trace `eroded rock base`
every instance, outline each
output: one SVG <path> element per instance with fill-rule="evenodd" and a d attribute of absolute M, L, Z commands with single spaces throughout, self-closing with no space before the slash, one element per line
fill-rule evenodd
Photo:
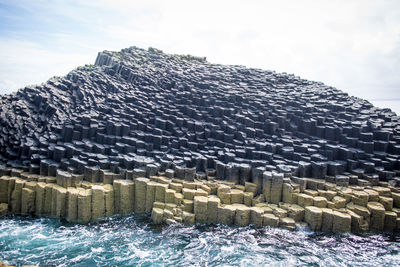
<path fill-rule="evenodd" d="M 400 189 L 382 181 L 378 186 L 364 185 L 341 186 L 321 180 L 294 177 L 286 178 L 281 174 L 273 172 L 264 172 L 259 184 L 247 182 L 243 185 L 215 179 L 188 181 L 162 176 L 139 177 L 134 179 L 111 179 L 108 184 L 83 181 L 65 182 L 68 173 L 55 177 L 43 176 L 21 172 L 14 172 L 17 176 L 1 176 L 0 181 L 0 216 L 9 213 L 64 218 L 69 222 L 86 223 L 116 214 L 151 213 L 152 222 L 159 224 L 164 223 L 216 223 L 241 226 L 252 224 L 260 227 L 264 226 L 281 227 L 293 230 L 306 224 L 313 230 L 330 232 L 400 231 Z"/>

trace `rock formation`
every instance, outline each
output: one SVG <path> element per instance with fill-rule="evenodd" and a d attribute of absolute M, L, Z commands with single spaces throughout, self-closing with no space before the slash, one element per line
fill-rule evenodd
<path fill-rule="evenodd" d="M 152 48 L 145 50 L 132 47 L 118 52 L 105 51 L 98 54 L 95 64 L 77 68 L 64 77 L 50 79 L 46 84 L 26 87 L 14 94 L 0 96 L 0 177 L 0 202 L 8 204 L 8 210 L 14 213 L 35 214 L 51 214 L 74 221 L 87 222 L 93 219 L 119 214 L 152 212 L 153 221 L 217 222 L 242 225 L 248 224 L 281 226 L 292 229 L 297 222 L 305 220 L 313 230 L 348 231 L 353 228 L 382 230 L 390 219 L 392 231 L 399 227 L 400 157 L 400 118 L 388 109 L 378 109 L 368 102 L 321 83 L 308 81 L 292 75 L 236 66 L 210 64 L 205 59 L 191 56 L 169 55 Z M 168 203 L 177 205 L 175 213 L 168 208 Z"/>

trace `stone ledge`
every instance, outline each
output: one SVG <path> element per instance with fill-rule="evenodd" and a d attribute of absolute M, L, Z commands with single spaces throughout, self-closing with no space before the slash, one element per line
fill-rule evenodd
<path fill-rule="evenodd" d="M 26 214 L 62 218 L 74 223 L 86 223 L 117 214 L 150 213 L 154 223 L 218 223 L 230 225 L 244 226 L 248 225 L 281 227 L 293 230 L 299 225 L 307 223 L 312 230 L 331 232 L 400 231 L 400 195 L 398 189 L 383 183 L 379 186 L 353 186 L 343 187 L 319 181 L 318 190 L 312 182 L 307 187 L 307 179 L 301 186 L 298 179 L 285 179 L 277 174 L 265 172 L 262 193 L 257 195 L 257 185 L 248 182 L 243 186 L 230 182 L 213 179 L 188 181 L 167 178 L 162 176 L 139 177 L 132 180 L 124 179 L 117 179 L 110 184 L 82 182 L 79 187 L 57 185 L 51 177 L 36 176 L 39 182 L 17 177 L 4 176 L 0 177 L 1 214 Z"/>

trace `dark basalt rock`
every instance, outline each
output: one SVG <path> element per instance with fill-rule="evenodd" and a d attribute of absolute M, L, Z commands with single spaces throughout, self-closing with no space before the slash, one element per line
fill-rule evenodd
<path fill-rule="evenodd" d="M 366 100 L 350 96 L 346 93 L 318 82 L 308 81 L 289 74 L 235 66 L 229 66 L 207 63 L 204 58 L 164 54 L 156 49 L 145 50 L 133 47 L 117 52 L 104 51 L 98 54 L 95 65 L 80 67 L 61 78 L 52 78 L 46 84 L 26 87 L 11 95 L 2 95 L 0 99 L 0 149 L 1 173 L 7 173 L 11 167 L 46 175 L 56 176 L 58 170 L 83 175 L 85 180 L 95 182 L 110 178 L 110 173 L 115 173 L 115 177 L 132 179 L 136 177 L 161 174 L 191 181 L 196 178 L 215 177 L 244 184 L 247 180 L 261 184 L 263 171 L 274 171 L 282 173 L 286 177 L 313 177 L 344 185 L 357 183 L 358 178 L 375 184 L 380 181 L 397 182 L 400 171 L 400 134 L 399 117 L 388 109 L 378 109 Z"/>

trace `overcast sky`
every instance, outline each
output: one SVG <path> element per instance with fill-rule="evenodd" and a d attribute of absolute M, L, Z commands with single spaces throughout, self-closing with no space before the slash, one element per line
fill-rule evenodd
<path fill-rule="evenodd" d="M 400 100 L 400 0 L 349 0 L 337 1 L 333 0 L 255 1 L 216 1 L 128 1 L 106 0 L 67 1 L 59 0 L 0 0 L 0 93 L 9 93 L 27 85 L 45 82 L 49 77 L 64 75 L 79 65 L 93 64 L 99 50 L 117 50 L 134 45 L 142 48 L 155 47 L 168 53 L 189 54 L 206 57 L 211 63 L 237 64 L 295 74 L 303 78 L 320 81 L 354 95 L 368 99 Z"/>

